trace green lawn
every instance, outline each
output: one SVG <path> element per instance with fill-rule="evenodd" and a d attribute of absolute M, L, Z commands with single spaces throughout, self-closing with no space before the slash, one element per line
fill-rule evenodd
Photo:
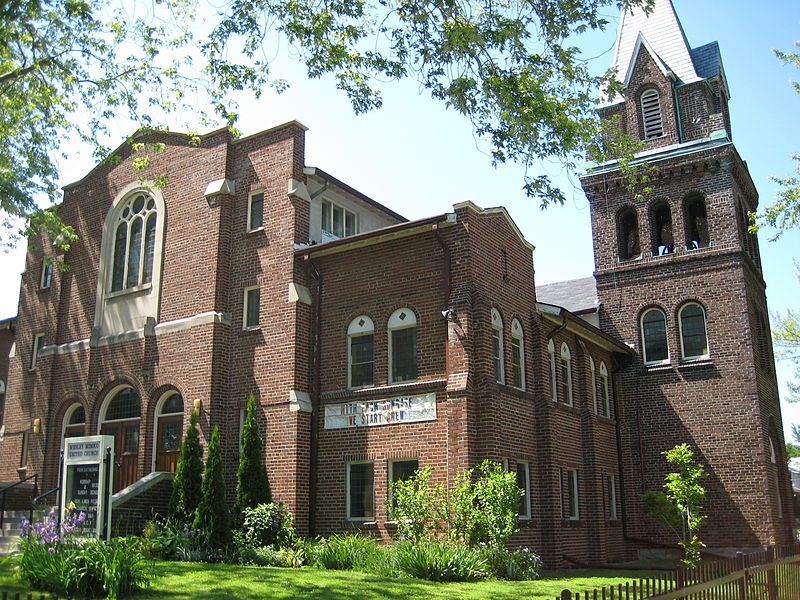
<path fill-rule="evenodd" d="M 154 566 L 158 576 L 150 590 L 137 595 L 136 599 L 186 600 L 259 599 L 308 599 L 333 600 L 346 598 L 404 600 L 417 598 L 518 600 L 522 598 L 534 600 L 554 600 L 566 586 L 575 591 L 621 582 L 647 575 L 640 571 L 630 572 L 591 570 L 561 571 L 547 574 L 540 580 L 529 582 L 488 581 L 477 583 L 434 583 L 409 578 L 401 579 L 389 578 L 351 571 L 334 571 L 305 567 L 301 569 L 286 569 L 173 562 L 156 562 Z M 9 563 L 0 566 L 0 591 L 27 592 L 29 588 L 17 580 Z"/>

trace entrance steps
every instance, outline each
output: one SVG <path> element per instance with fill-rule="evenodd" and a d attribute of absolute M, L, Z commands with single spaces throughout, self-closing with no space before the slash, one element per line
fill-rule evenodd
<path fill-rule="evenodd" d="M 21 533 L 20 524 L 22 518 L 28 519 L 30 515 L 30 511 L 24 510 L 5 510 L 2 529 L 0 529 L 0 555 L 8 554 L 14 552 L 18 549 Z M 33 512 L 33 522 L 42 522 L 46 519 L 50 509 L 38 509 Z"/>

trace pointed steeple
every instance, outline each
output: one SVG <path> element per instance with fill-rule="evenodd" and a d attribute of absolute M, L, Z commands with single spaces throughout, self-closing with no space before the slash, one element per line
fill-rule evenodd
<path fill-rule="evenodd" d="M 682 83 L 690 83 L 702 79 L 697 73 L 688 42 L 671 0 L 655 0 L 652 11 L 646 14 L 641 8 L 623 12 L 618 31 L 614 59 L 611 66 L 616 69 L 618 80 L 627 85 L 634 64 L 641 49 L 645 47 L 664 73 Z"/>

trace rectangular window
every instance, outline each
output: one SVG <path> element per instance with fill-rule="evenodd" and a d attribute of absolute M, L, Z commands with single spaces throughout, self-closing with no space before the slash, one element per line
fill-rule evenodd
<path fill-rule="evenodd" d="M 260 287 L 252 287 L 244 289 L 243 325 L 243 329 L 251 329 L 259 326 L 260 308 Z"/>
<path fill-rule="evenodd" d="M 560 475 L 561 505 L 562 520 L 579 520 L 579 514 L 578 475 L 578 470 L 561 468 L 559 469 Z"/>
<path fill-rule="evenodd" d="M 493 329 L 493 357 L 495 378 L 498 383 L 504 383 L 502 348 L 502 330 Z"/>
<path fill-rule="evenodd" d="M 261 228 L 263 224 L 264 192 L 260 192 L 250 195 L 248 209 L 248 231 L 252 231 Z"/>
<path fill-rule="evenodd" d="M 518 515 L 520 519 L 531 519 L 530 488 L 529 465 L 527 461 L 517 461 L 516 468 L 516 481 L 518 486 L 523 490 L 524 494 L 520 500 L 520 505 L 518 511 Z"/>
<path fill-rule="evenodd" d="M 321 224 L 321 229 L 326 234 L 340 238 L 346 236 L 354 235 L 358 233 L 357 214 L 331 202 L 324 200 L 322 201 Z"/>
<path fill-rule="evenodd" d="M 356 388 L 357 387 L 370 386 L 373 384 L 374 364 L 374 334 L 370 333 L 365 335 L 351 336 L 350 341 L 350 387 Z"/>
<path fill-rule="evenodd" d="M 53 267 L 52 259 L 48 258 L 44 258 L 41 264 L 39 287 L 41 289 L 47 289 L 51 287 L 52 279 L 52 265 Z"/>
<path fill-rule="evenodd" d="M 522 358 L 522 340 L 517 337 L 512 337 L 512 385 L 517 388 L 524 390 Z"/>
<path fill-rule="evenodd" d="M 367 521 L 374 518 L 374 465 L 370 462 L 356 462 L 347 464 L 347 520 Z"/>
<path fill-rule="evenodd" d="M 30 368 L 32 370 L 36 368 L 38 359 L 38 355 L 42 347 L 44 340 L 44 333 L 35 334 L 32 346 Z"/>
<path fill-rule="evenodd" d="M 392 383 L 411 381 L 417 379 L 416 343 L 416 326 L 403 329 L 391 331 L 392 369 Z"/>
<path fill-rule="evenodd" d="M 606 490 L 607 510 L 608 520 L 618 520 L 619 518 L 617 504 L 618 506 L 617 493 L 617 476 L 614 474 L 606 474 Z"/>
<path fill-rule="evenodd" d="M 405 459 L 401 460 L 393 460 L 389 462 L 389 484 L 388 495 L 390 503 L 392 502 L 392 484 L 410 479 L 419 470 L 419 463 L 417 459 Z"/>

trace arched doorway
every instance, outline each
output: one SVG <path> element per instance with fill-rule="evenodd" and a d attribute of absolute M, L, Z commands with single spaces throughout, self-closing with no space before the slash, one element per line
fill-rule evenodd
<path fill-rule="evenodd" d="M 63 433 L 62 438 L 85 436 L 86 416 L 84 407 L 79 403 L 75 403 L 68 408 L 65 414 L 63 424 Z"/>
<path fill-rule="evenodd" d="M 141 412 L 141 399 L 138 393 L 130 387 L 120 387 L 112 391 L 107 398 L 99 416 L 100 434 L 113 436 L 115 440 L 115 466 L 113 494 L 136 481 L 139 449 L 139 435 Z"/>
<path fill-rule="evenodd" d="M 183 433 L 184 403 L 181 394 L 174 390 L 163 395 L 156 408 L 156 418 L 154 470 L 161 472 L 175 472 Z"/>

